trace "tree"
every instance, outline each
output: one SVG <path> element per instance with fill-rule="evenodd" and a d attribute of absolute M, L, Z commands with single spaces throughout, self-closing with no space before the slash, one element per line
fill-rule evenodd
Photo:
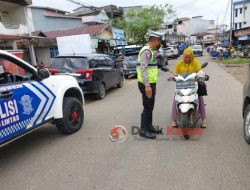
<path fill-rule="evenodd" d="M 168 19 L 174 15 L 175 13 L 173 10 L 172 6 L 171 6 L 167 4 L 163 6 L 162 5 L 158 6 L 150 6 L 152 7 L 137 9 L 139 8 L 131 9 L 124 15 L 124 18 L 120 18 L 110 19 L 109 22 L 113 27 L 115 27 L 123 29 L 125 33 L 127 39 L 134 42 L 134 43 L 143 45 L 147 42 L 145 37 L 149 29 L 154 30 L 158 30 L 162 24 L 167 19 Z"/>

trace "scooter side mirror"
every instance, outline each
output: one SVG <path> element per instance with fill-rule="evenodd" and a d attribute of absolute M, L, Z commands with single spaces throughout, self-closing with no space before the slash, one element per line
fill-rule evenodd
<path fill-rule="evenodd" d="M 164 68 L 164 67 L 160 69 L 164 72 L 168 72 L 170 70 L 168 68 Z"/>
<path fill-rule="evenodd" d="M 207 67 L 208 63 L 209 62 L 206 62 L 202 64 L 201 68 L 203 68 Z"/>

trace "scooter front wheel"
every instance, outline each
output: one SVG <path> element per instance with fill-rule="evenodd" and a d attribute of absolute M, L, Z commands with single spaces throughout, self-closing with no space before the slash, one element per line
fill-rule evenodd
<path fill-rule="evenodd" d="M 186 113 L 181 114 L 181 123 L 182 127 L 183 135 L 185 139 L 189 139 L 190 122 L 190 113 L 188 112 Z"/>

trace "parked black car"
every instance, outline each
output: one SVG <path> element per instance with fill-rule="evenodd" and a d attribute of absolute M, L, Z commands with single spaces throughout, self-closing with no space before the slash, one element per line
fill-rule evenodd
<path fill-rule="evenodd" d="M 96 94 L 97 99 L 103 99 L 106 94 L 106 90 L 116 86 L 120 88 L 123 86 L 124 79 L 122 69 L 117 63 L 108 56 L 104 54 L 91 54 L 87 55 L 67 55 L 59 56 L 53 59 L 52 60 L 49 70 L 52 74 L 68 73 L 71 75 L 75 76 L 79 84 L 82 89 L 84 94 L 88 94 L 92 93 Z"/>
<path fill-rule="evenodd" d="M 123 72 L 124 76 L 126 79 L 130 77 L 128 76 L 135 76 L 137 75 L 136 68 L 139 63 L 138 60 L 138 56 L 139 52 L 129 52 L 131 53 L 126 53 L 124 58 L 123 61 Z"/>
<path fill-rule="evenodd" d="M 123 73 L 125 78 L 128 79 L 130 75 L 131 76 L 136 76 L 137 74 L 136 68 L 140 63 L 138 61 L 138 57 L 139 51 L 137 52 L 132 52 L 126 53 L 123 62 Z M 157 61 L 158 67 L 161 68 L 168 64 L 168 60 L 166 55 L 165 55 L 163 50 L 161 49 L 159 50 L 157 50 L 155 54 L 155 57 Z"/>

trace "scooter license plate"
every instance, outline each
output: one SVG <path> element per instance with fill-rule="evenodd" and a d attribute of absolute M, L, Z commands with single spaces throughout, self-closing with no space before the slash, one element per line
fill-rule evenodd
<path fill-rule="evenodd" d="M 191 88 L 195 88 L 195 82 L 193 81 L 179 81 L 181 82 L 176 82 L 176 89 L 182 89 Z"/>

